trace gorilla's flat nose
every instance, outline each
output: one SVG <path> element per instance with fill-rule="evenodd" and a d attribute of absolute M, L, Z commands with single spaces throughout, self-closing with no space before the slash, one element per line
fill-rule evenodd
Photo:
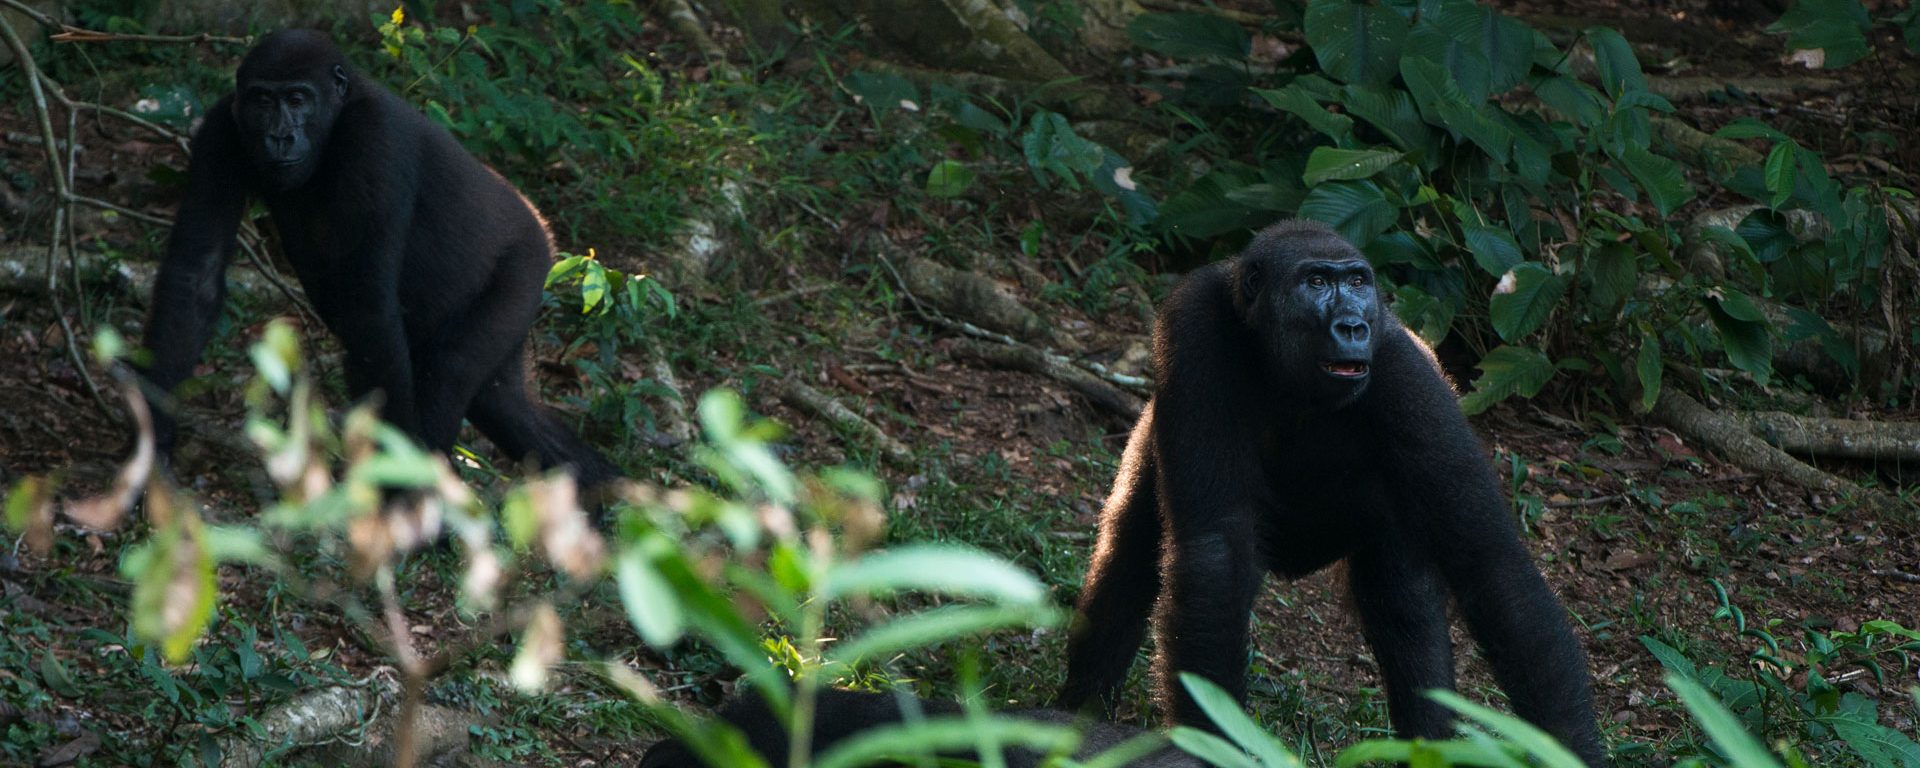
<path fill-rule="evenodd" d="M 1356 317 L 1337 318 L 1333 324 L 1333 332 L 1335 339 L 1343 343 L 1352 344 L 1361 344 L 1367 342 L 1370 336 L 1370 325 L 1361 319 Z"/>

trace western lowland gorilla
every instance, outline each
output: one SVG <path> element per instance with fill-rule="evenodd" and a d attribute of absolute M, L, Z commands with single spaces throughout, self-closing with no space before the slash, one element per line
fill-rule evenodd
<path fill-rule="evenodd" d="M 817 693 L 811 753 L 816 757 L 841 741 L 873 727 L 903 722 L 907 718 L 903 705 L 917 706 L 922 717 L 958 716 L 961 707 L 950 702 L 930 702 L 891 694 L 825 689 Z M 774 768 L 787 765 L 790 755 L 787 727 L 760 696 L 749 692 L 724 705 L 715 715 L 742 732 L 749 746 Z M 1096 721 L 1087 727 L 1074 757 L 1082 761 L 1138 735 L 1143 731 L 1110 723 Z M 681 741 L 667 738 L 651 747 L 641 761 L 640 768 L 704 768 L 708 765 Z M 1170 745 L 1124 764 L 1132 768 L 1200 768 L 1205 764 Z M 1047 756 L 1023 749 L 1007 748 L 1003 754 L 1008 768 L 1038 768 Z M 1049 724 L 1072 724 L 1074 717 L 1060 711 L 1039 709 L 1002 713 Z M 941 757 L 973 760 L 979 758 L 970 749 Z M 918 765 L 912 762 L 897 765 Z"/>
<path fill-rule="evenodd" d="M 1250 608 L 1267 571 L 1293 579 L 1345 559 L 1352 601 L 1384 678 L 1392 722 L 1402 737 L 1448 737 L 1452 713 L 1420 692 L 1456 683 L 1446 603 L 1450 594 L 1518 714 L 1555 736 L 1593 766 L 1605 759 L 1593 714 L 1585 658 L 1554 595 L 1531 561 L 1490 465 L 1429 349 L 1398 322 L 1382 301 L 1366 258 L 1336 233 L 1317 223 L 1289 220 L 1260 232 L 1238 258 L 1201 268 L 1182 280 L 1162 307 L 1154 333 L 1156 392 L 1130 436 L 1106 507 L 1069 642 L 1067 679 L 1057 704 L 1075 710 L 1100 697 L 1110 708 L 1152 618 L 1156 641 L 1153 675 L 1162 712 L 1175 723 L 1207 727 L 1205 716 L 1176 682 L 1179 670 L 1202 675 L 1244 700 Z"/>
<path fill-rule="evenodd" d="M 542 218 L 512 185 L 464 150 L 453 137 L 390 92 L 350 69 L 340 51 L 320 33 L 293 29 L 268 36 L 243 59 L 234 91 L 216 103 L 193 138 L 188 183 L 156 282 L 145 343 L 153 355 L 145 374 L 158 389 L 168 392 L 188 376 L 209 340 L 224 298 L 224 273 L 249 198 L 263 200 L 311 305 L 344 346 L 348 387 L 355 398 L 380 393 L 383 417 L 435 450 L 450 450 L 465 417 L 508 455 L 547 467 L 570 466 L 584 487 L 595 488 L 619 476 L 614 464 L 584 442 L 549 409 L 530 399 L 523 344 L 538 311 L 553 248 Z M 162 456 L 172 443 L 172 420 L 159 417 Z"/>

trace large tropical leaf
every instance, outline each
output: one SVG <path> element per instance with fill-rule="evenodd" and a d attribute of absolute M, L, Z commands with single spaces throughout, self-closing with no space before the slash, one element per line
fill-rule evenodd
<path fill-rule="evenodd" d="M 1249 51 L 1250 39 L 1245 29 L 1240 24 L 1213 14 L 1191 12 L 1142 13 L 1129 22 L 1127 32 L 1129 39 L 1142 47 L 1175 58 L 1199 58 L 1244 59 Z"/>
<path fill-rule="evenodd" d="M 1500 281 L 1501 286 L 1490 299 L 1489 311 L 1491 323 L 1502 339 L 1511 342 L 1531 334 L 1545 322 L 1564 295 L 1567 286 L 1565 278 L 1555 274 L 1541 264 L 1529 262 L 1517 265 Z"/>
<path fill-rule="evenodd" d="M 1306 37 L 1322 69 L 1333 77 L 1350 84 L 1384 85 L 1394 77 L 1408 30 L 1407 20 L 1383 5 L 1364 5 L 1343 0 L 1312 0 L 1307 8 L 1304 23 Z"/>
<path fill-rule="evenodd" d="M 1392 226 L 1397 218 L 1397 211 L 1387 199 L 1379 186 L 1369 181 L 1326 182 L 1315 187 L 1301 204 L 1297 214 L 1301 217 L 1329 224 L 1357 248 L 1363 248 L 1377 236 Z"/>
<path fill-rule="evenodd" d="M 1543 352 L 1529 348 L 1503 345 L 1489 352 L 1476 366 L 1483 373 L 1474 383 L 1473 391 L 1462 397 L 1460 404 L 1463 411 L 1470 415 L 1482 412 L 1493 405 L 1516 394 L 1526 398 L 1536 395 L 1557 372 L 1557 368 Z"/>

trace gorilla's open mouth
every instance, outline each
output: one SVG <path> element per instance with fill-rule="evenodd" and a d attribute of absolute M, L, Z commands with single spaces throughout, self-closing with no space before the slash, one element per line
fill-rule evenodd
<path fill-rule="evenodd" d="M 1360 378 L 1366 376 L 1369 370 L 1368 363 L 1356 361 L 1327 361 L 1322 363 L 1323 370 L 1336 377 L 1343 378 Z"/>

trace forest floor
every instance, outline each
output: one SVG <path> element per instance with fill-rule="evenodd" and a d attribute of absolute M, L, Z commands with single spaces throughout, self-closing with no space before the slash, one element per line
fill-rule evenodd
<path fill-rule="evenodd" d="M 887 483 L 893 540 L 937 539 L 982 545 L 1041 575 L 1064 603 L 1076 593 L 1097 517 L 1129 424 L 1050 379 L 956 363 L 950 334 L 915 317 L 875 267 L 849 258 L 846 231 L 867 227 L 914 251 L 984 271 L 1041 313 L 1084 358 L 1137 366 L 1156 278 L 1108 289 L 1091 284 L 1066 233 L 1036 257 L 1022 256 L 1016 240 L 1028 201 L 1009 191 L 987 221 L 962 200 L 904 210 L 884 202 L 920 181 L 876 161 L 871 179 L 832 178 L 847 166 L 818 169 L 806 183 L 866 190 L 865 199 L 832 216 L 748 208 L 757 226 L 813 222 L 804 247 L 709 286 L 674 286 L 681 310 L 629 354 L 636 372 L 650 353 L 673 361 L 685 393 L 726 386 L 746 392 L 750 406 L 790 426 L 781 457 L 796 466 L 866 463 Z M 1663 764 L 1692 733 L 1642 638 L 1650 637 L 1736 677 L 1753 677 L 1759 628 L 1781 643 L 1768 653 L 1791 662 L 1805 654 L 1805 632 L 1849 632 L 1876 618 L 1920 624 L 1920 539 L 1833 509 L 1838 500 L 1733 467 L 1663 427 L 1615 414 L 1569 390 L 1509 403 L 1475 420 L 1543 572 L 1568 607 L 1590 657 L 1600 718 L 1622 764 Z M 52 554 L 0 550 L 0 727 L 33 734 L 31 750 L 0 755 L 47 757 L 76 745 L 99 764 L 136 764 L 190 752 L 194 705 L 153 706 L 153 678 L 121 653 L 128 588 L 116 569 L 130 536 L 65 528 Z M 1557 30 L 1616 23 L 1642 48 L 1651 74 L 1668 78 L 1777 78 L 1784 91 L 1706 92 L 1674 100 L 1682 119 L 1709 130 L 1741 115 L 1761 116 L 1850 171 L 1913 189 L 1920 157 L 1920 96 L 1888 66 L 1810 73 L 1781 61 L 1778 39 L 1758 34 L 1768 19 L 1724 18 L 1684 3 L 1657 12 L 1600 5 L 1515 2 L 1503 10 Z M 1387 726 L 1376 669 L 1344 602 L 1338 569 L 1294 582 L 1271 582 L 1258 606 L 1252 709 L 1314 764 Z M 123 413 L 96 405 L 64 353 L 63 334 L 44 293 L 0 291 L 0 484 L 55 472 L 73 492 L 103 487 L 129 445 Z M 437 701 L 485 712 L 488 725 L 475 734 L 478 762 L 627 765 L 655 731 L 584 671 L 544 697 L 518 697 L 496 680 L 512 649 L 504 644 L 433 690 Z M 222 568 L 219 637 L 297 635 L 309 658 L 283 661 L 294 684 L 363 677 L 389 662 L 359 626 L 330 603 L 292 598 L 251 570 Z M 578 658 L 625 658 L 677 699 L 709 706 L 728 692 L 710 654 L 643 651 L 619 613 L 585 608 L 569 615 Z M 184 167 L 178 149 L 104 127 L 89 133 L 79 181 L 85 194 L 164 214 L 173 205 L 152 166 Z M 1060 634 L 1036 633 L 983 640 L 984 681 L 1000 702 L 1040 706 L 1062 677 Z M 178 472 L 218 521 L 254 514 L 255 460 L 205 442 L 187 449 Z M 877 462 L 871 446 L 782 403 L 765 383 L 793 374 L 859 409 L 916 453 L 911 466 Z M 201 372 L 209 381 L 194 403 L 238 434 L 247 342 L 273 312 L 270 304 L 235 313 Z M 430 553 L 416 570 L 406 606 L 422 641 L 453 639 L 471 627 L 451 602 L 449 553 Z M 588 431 L 641 479 L 681 483 L 698 475 L 675 450 L 652 447 L 647 426 L 599 418 Z M 1833 683 L 1878 703 L 1884 725 L 1920 734 L 1908 689 L 1920 682 L 1910 659 L 1881 680 L 1840 662 L 1823 669 Z M 563 343 L 564 326 L 549 318 L 532 349 L 548 398 L 577 409 L 592 398 L 575 363 L 593 352 Z M 0 184 L 0 256 L 37 259 L 48 210 L 18 184 Z M 77 320 L 136 333 L 145 289 L 93 284 Z M 157 232 L 91 212 L 79 222 L 84 242 L 134 259 L 156 253 Z M 944 694 L 955 689 L 952 656 L 921 654 L 902 660 L 899 671 Z M 887 137 L 870 127 L 838 128 L 828 152 L 884 158 Z M 1481 701 L 1501 695 L 1462 633 L 1462 689 Z M 1826 468 L 1894 488 L 1917 477 L 1913 466 L 1830 465 Z M 652 243 L 600 244 L 608 265 L 643 272 Z M 38 148 L 9 139 L 0 149 L 8 174 L 35 174 Z M 177 683 L 214 698 L 249 699 L 189 668 Z M 1916 418 L 1855 400 L 1821 407 L 1890 421 Z M 693 59 L 678 53 L 659 63 L 671 76 L 693 78 Z M 1123 717 L 1145 719 L 1145 686 L 1135 684 Z M 21 708 L 28 690 L 54 690 L 52 705 Z M 0 126 L 28 125 L 15 103 L 0 107 Z M 1725 610 L 1716 590 L 1745 615 L 1744 628 Z M 679 50 L 663 30 L 654 30 L 660 50 Z"/>

